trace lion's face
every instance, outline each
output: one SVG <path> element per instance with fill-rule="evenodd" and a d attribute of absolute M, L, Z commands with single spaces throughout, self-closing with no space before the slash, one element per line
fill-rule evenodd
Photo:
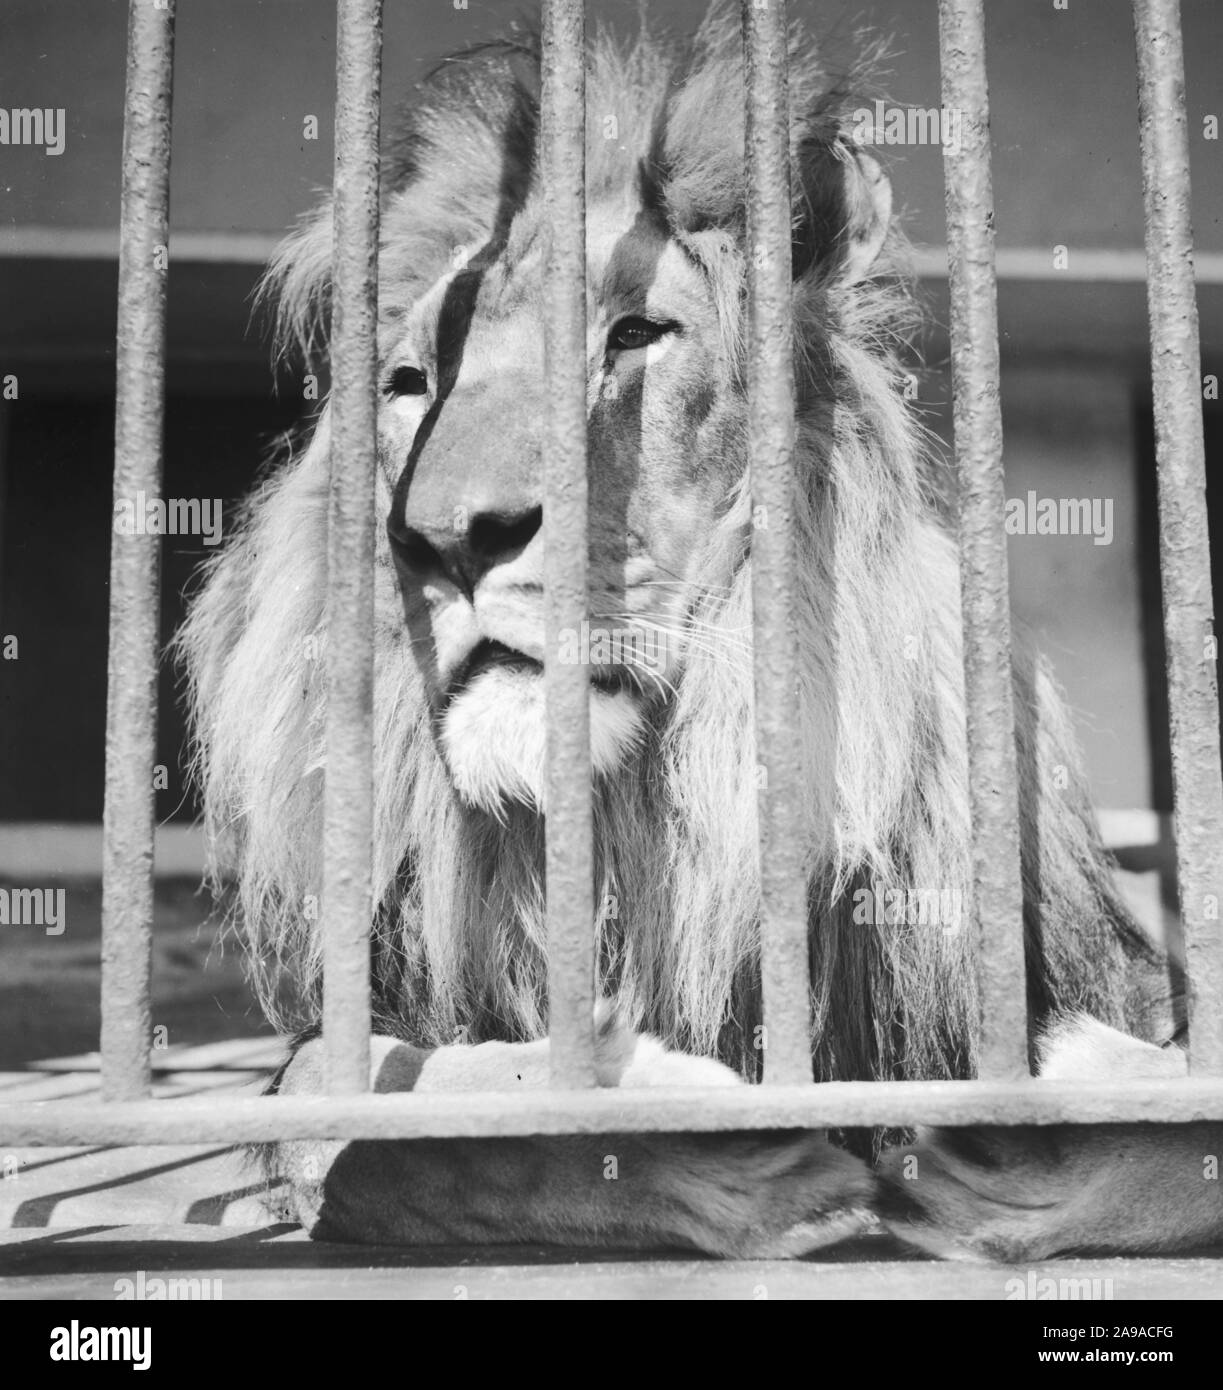
<path fill-rule="evenodd" d="M 412 308 L 383 363 L 382 451 L 384 469 L 398 480 L 388 528 L 415 657 L 421 669 L 436 736 L 457 790 L 468 803 L 493 810 L 508 799 L 541 805 L 544 740 L 542 665 L 544 655 L 542 435 L 550 406 L 544 379 L 541 279 L 543 242 L 534 227 L 512 233 L 504 252 L 488 265 L 461 268 L 439 280 Z M 686 622 L 696 593 L 728 583 L 733 557 L 711 558 L 707 544 L 742 475 L 742 400 L 708 272 L 656 222 L 633 207 L 592 208 L 588 224 L 589 628 L 562 636 L 560 658 L 589 662 L 592 676 L 592 752 L 596 773 L 611 773 L 639 739 L 651 708 L 664 701 L 683 671 Z"/>

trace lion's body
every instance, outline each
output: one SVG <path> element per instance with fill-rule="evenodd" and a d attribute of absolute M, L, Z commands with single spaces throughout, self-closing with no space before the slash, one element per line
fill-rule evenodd
<path fill-rule="evenodd" d="M 417 1048 L 492 1041 L 527 1044 L 546 1036 L 543 867 L 539 432 L 545 411 L 540 320 L 542 205 L 534 164 L 536 110 L 531 52 L 507 48 L 450 66 L 428 86 L 384 186 L 380 299 L 384 385 L 378 503 L 392 517 L 377 560 L 374 990 L 377 1032 Z M 600 39 L 590 60 L 587 139 L 590 275 L 591 623 L 658 640 L 651 657 L 598 682 L 592 698 L 600 987 L 628 1028 L 752 1076 L 757 999 L 756 760 L 751 729 L 750 502 L 744 485 L 742 79 L 735 29 L 721 17 L 685 52 L 645 39 L 627 51 Z M 796 618 L 803 702 L 793 750 L 804 771 L 803 837 L 810 880 L 814 1063 L 817 1079 L 971 1076 L 978 1017 L 968 921 L 919 926 L 854 917 L 864 889 L 896 888 L 972 895 L 957 570 L 918 429 L 902 400 L 895 342 L 909 315 L 882 177 L 838 136 L 846 103 L 805 49 L 793 61 L 799 596 Z M 205 808 L 222 867 L 238 879 L 240 920 L 269 1006 L 284 975 L 296 991 L 286 1027 L 318 1022 L 320 987 L 319 889 L 329 421 L 324 411 L 309 441 L 253 501 L 245 528 L 213 570 L 184 632 Z M 1034 1024 L 1055 1011 L 1083 1010 L 1108 1024 L 1144 1033 L 1159 969 L 1116 897 L 1096 838 L 1067 714 L 1043 664 L 1021 654 L 1015 673 L 1030 1004 Z M 326 290 L 330 221 L 319 216 L 288 245 L 276 270 L 285 322 L 309 344 Z"/>

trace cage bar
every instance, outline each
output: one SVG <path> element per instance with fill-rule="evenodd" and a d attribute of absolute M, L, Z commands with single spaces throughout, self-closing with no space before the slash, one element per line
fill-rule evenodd
<path fill-rule="evenodd" d="M 1223 924 L 1217 911 L 1223 898 L 1223 776 L 1220 764 L 1219 712 L 1206 493 L 1199 329 L 1194 280 L 1188 140 L 1179 0 L 1134 0 L 1156 449 L 1163 616 L 1165 632 L 1180 915 L 1185 949 L 1190 1061 L 1194 1073 L 1223 1076 Z"/>
<path fill-rule="evenodd" d="M 1007 552 L 1003 526 L 1005 508 L 989 115 L 982 0 L 939 0 L 939 20 L 943 108 L 959 113 L 962 135 L 958 151 L 944 145 L 955 442 L 968 755 L 973 839 L 973 896 L 981 1028 L 977 1074 L 986 1079 L 1018 1078 L 1027 1074 L 1027 1028 L 1017 764 L 1014 724 Z"/>
<path fill-rule="evenodd" d="M 763 1079 L 768 1086 L 812 1081 L 807 894 L 802 839 L 803 766 L 794 749 L 795 731 L 800 725 L 797 653 L 794 624 L 797 555 L 794 537 L 795 391 L 793 365 L 790 162 L 786 8 L 783 0 L 761 8 L 752 0 L 742 0 L 745 61 L 748 230 L 748 450 L 752 513 L 751 565 L 761 907 L 761 987 Z"/>
<path fill-rule="evenodd" d="M 102 908 L 101 1060 L 103 1095 L 118 1102 L 147 1095 L 150 1085 L 154 806 L 153 773 L 156 753 L 160 588 L 160 536 L 119 533 L 112 528 L 110 583 Z M 120 227 L 114 494 L 115 509 L 136 507 L 138 498 L 159 498 L 162 492 L 165 331 L 174 24 L 173 11 L 132 0 L 129 9 Z"/>
<path fill-rule="evenodd" d="M 369 937 L 372 908 L 372 713 L 373 683 L 375 474 L 377 450 L 377 262 L 379 215 L 379 152 L 382 0 L 338 0 L 331 344 L 331 463 L 328 518 L 327 697 L 322 909 L 324 930 L 323 1028 L 326 1090 L 331 1095 L 365 1091 L 369 1085 L 370 974 Z"/>
<path fill-rule="evenodd" d="M 589 672 L 585 664 L 561 662 L 562 633 L 579 631 L 587 616 L 588 558 L 587 485 L 585 173 L 585 20 L 583 0 L 547 0 L 543 12 L 541 150 L 546 236 L 544 295 L 545 365 L 549 411 L 543 425 L 545 587 L 546 863 L 550 1068 L 554 1086 L 593 1086 L 594 929 Z"/>
<path fill-rule="evenodd" d="M 0 1107 L 0 1142 L 12 1147 L 31 1145 L 248 1143 L 294 1138 L 395 1139 L 748 1130 L 987 1125 L 1046 1125 L 1122 1123 L 1217 1123 L 1223 1120 L 1223 1083 L 1216 1079 L 1055 1082 L 1029 1078 L 1021 1081 L 852 1082 L 707 1088 L 535 1090 L 511 1093 L 390 1093 L 332 1097 L 210 1095 L 170 1101 L 144 1100 L 106 1104 L 90 1101 L 25 1102 Z"/>

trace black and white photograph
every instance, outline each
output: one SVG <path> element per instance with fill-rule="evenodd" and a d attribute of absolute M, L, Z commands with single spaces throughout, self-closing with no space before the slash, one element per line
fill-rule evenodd
<path fill-rule="evenodd" d="M 258 1303 L 279 1301 L 294 1356 L 328 1325 L 350 1354 L 386 1356 L 361 1303 L 397 1301 L 835 1301 L 856 1346 L 885 1318 L 870 1303 L 921 1304 L 931 1337 L 956 1302 L 1000 1304 L 977 1329 L 1002 1365 L 1197 1363 L 1203 1301 L 1223 1299 L 1223 826 L 1216 612 L 1223 584 L 1223 5 L 1191 0 L 0 0 L 0 1303 L 8 1370 L 87 1362 L 216 1378 L 227 1336 L 262 1337 Z M 276 1344 L 256 1339 L 247 1367 L 288 1373 Z"/>

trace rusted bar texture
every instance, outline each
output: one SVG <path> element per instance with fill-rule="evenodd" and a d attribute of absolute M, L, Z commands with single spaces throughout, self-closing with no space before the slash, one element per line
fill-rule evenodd
<path fill-rule="evenodd" d="M 369 938 L 372 909 L 372 699 L 373 685 L 375 472 L 377 444 L 377 277 L 382 0 L 338 0 L 331 344 L 331 470 L 328 520 L 327 697 L 322 906 L 324 930 L 323 1027 L 326 1089 L 330 1096 L 365 1091 L 369 1082 L 370 981 Z"/>
<path fill-rule="evenodd" d="M 786 0 L 773 0 L 765 7 L 742 0 L 745 60 L 748 215 L 748 354 L 749 466 L 753 524 L 751 545 L 761 907 L 761 948 L 763 1081 L 770 1086 L 811 1081 L 811 1018 L 806 889 L 801 841 L 802 767 L 794 752 L 795 730 L 800 726 L 797 651 L 794 623 L 797 553 L 794 538 L 795 385 L 793 369 L 790 164 Z"/>
<path fill-rule="evenodd" d="M 1007 550 L 1003 528 L 1005 514 L 989 115 L 982 0 L 939 0 L 939 17 L 943 106 L 959 115 L 963 135 L 956 151 L 944 143 L 944 156 L 963 636 L 971 813 L 973 824 L 973 896 L 981 1026 L 978 1075 L 985 1079 L 1017 1078 L 1027 1074 L 1026 1002 L 1016 751 L 1014 728 Z"/>
<path fill-rule="evenodd" d="M 1194 284 L 1189 158 L 1179 0 L 1134 0 L 1157 469 L 1163 616 L 1166 645 L 1180 914 L 1185 948 L 1191 1070 L 1197 1074 L 1223 1076 L 1223 918 L 1223 779 L 1220 768 L 1219 708 L 1206 497 L 1199 326 Z"/>
<path fill-rule="evenodd" d="M 102 913 L 101 1061 L 103 1096 L 120 1102 L 147 1095 L 150 1084 L 154 805 L 160 600 L 160 536 L 122 533 L 112 526 L 110 588 Z M 122 179 L 118 304 L 116 426 L 113 488 L 116 518 L 145 499 L 161 496 L 163 465 L 164 375 L 174 17 L 172 10 L 132 0 L 129 11 Z"/>
<path fill-rule="evenodd" d="M 544 295 L 545 365 L 549 411 L 542 425 L 544 488 L 543 523 L 545 551 L 546 872 L 550 1059 L 553 1084 L 562 1087 L 593 1086 L 594 926 L 589 688 L 589 671 L 582 662 L 562 662 L 563 633 L 579 631 L 587 616 L 588 555 L 587 488 L 585 174 L 585 20 L 583 0 L 546 0 L 543 10 L 541 153 L 546 235 Z"/>
<path fill-rule="evenodd" d="M 0 1107 L 0 1142 L 7 1148 L 41 1145 L 255 1142 L 293 1138 L 382 1139 L 478 1137 L 542 1134 L 581 1134 L 938 1125 L 1028 1125 L 1223 1121 L 1223 1081 L 1203 1078 L 1127 1082 L 978 1081 L 858 1082 L 705 1088 L 548 1090 L 508 1093 L 373 1094 L 327 1098 L 210 1096 L 178 1100 L 143 1100 L 106 1105 L 91 1101 L 27 1102 Z"/>

